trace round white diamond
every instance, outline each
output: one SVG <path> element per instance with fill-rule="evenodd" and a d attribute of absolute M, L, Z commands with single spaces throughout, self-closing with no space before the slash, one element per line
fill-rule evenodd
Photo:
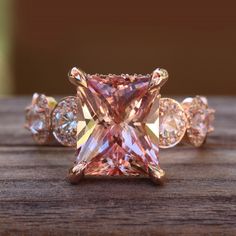
<path fill-rule="evenodd" d="M 174 146 L 180 142 L 186 131 L 187 123 L 187 119 L 184 112 L 182 107 L 181 106 L 176 100 L 168 98 L 161 98 L 160 101 L 160 131 L 159 144 L 160 148 L 169 148 Z"/>
<path fill-rule="evenodd" d="M 45 144 L 49 141 L 50 137 L 50 111 L 51 111 L 49 106 L 47 97 L 44 95 L 35 93 L 33 96 L 32 100 L 32 104 L 26 108 L 26 127 L 32 134 L 33 138 L 37 143 L 41 144 Z"/>
<path fill-rule="evenodd" d="M 206 98 L 201 96 L 197 96 L 193 98 L 189 98 L 185 99 L 182 103 L 182 107 L 184 108 L 186 114 L 189 121 L 189 128 L 187 129 L 187 133 L 190 143 L 197 147 L 201 146 L 204 142 L 208 133 L 212 131 L 214 129 L 212 125 L 214 119 L 214 115 L 215 111 L 212 109 L 208 107 L 208 102 Z"/>
<path fill-rule="evenodd" d="M 53 134 L 55 138 L 56 138 L 58 142 L 65 146 L 76 146 L 76 141 L 77 125 L 78 115 L 77 117 L 78 111 L 77 98 L 72 96 L 63 99 L 58 103 L 54 110 L 52 114 L 52 124 Z"/>

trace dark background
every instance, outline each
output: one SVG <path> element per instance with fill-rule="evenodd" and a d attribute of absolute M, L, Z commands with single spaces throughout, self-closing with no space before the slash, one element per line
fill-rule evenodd
<path fill-rule="evenodd" d="M 236 6 L 233 1 L 127 1 L 81 1 L 69 0 L 65 1 L 47 0 L 34 1 L 30 0 L 14 1 L 14 11 L 12 63 L 15 94 L 30 94 L 36 91 L 48 94 L 72 94 L 76 91 L 67 80 L 67 74 L 70 68 L 76 65 L 89 73 L 150 73 L 157 67 L 162 67 L 168 70 L 170 77 L 161 94 L 218 94 L 229 95 L 236 94 L 235 72 L 236 68 Z"/>

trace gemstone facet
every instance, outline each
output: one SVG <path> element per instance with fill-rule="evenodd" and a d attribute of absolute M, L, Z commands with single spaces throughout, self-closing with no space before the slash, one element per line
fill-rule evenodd
<path fill-rule="evenodd" d="M 187 130 L 187 135 L 189 139 L 190 143 L 197 147 L 201 146 L 204 142 L 206 138 L 208 133 L 214 130 L 213 125 L 215 110 L 208 107 L 208 102 L 206 98 L 207 97 L 197 96 L 193 98 L 186 98 L 181 104 L 184 109 L 188 119 L 189 124 L 189 128 Z"/>
<path fill-rule="evenodd" d="M 59 102 L 53 111 L 52 114 L 51 121 L 52 119 L 52 126 L 53 134 L 57 141 L 63 145 L 66 146 L 76 146 L 77 121 L 78 115 L 78 105 L 77 98 L 72 96 L 68 96 L 70 97 L 66 97 Z"/>
<path fill-rule="evenodd" d="M 51 135 L 51 124 L 50 115 L 53 108 L 55 107 L 56 103 L 55 99 L 51 98 L 52 97 L 47 97 L 43 94 L 39 94 L 35 93 L 33 96 L 32 100 L 32 104 L 26 108 L 26 121 L 25 126 L 32 134 L 34 141 L 39 144 L 44 144 L 48 143 L 49 140 Z"/>
<path fill-rule="evenodd" d="M 73 68 L 69 75 L 70 81 L 77 85 L 78 105 L 77 148 L 78 153 L 74 167 L 70 171 L 69 179 L 73 183 L 80 179 L 82 175 L 109 176 L 127 176 L 148 175 L 156 181 L 164 176 L 164 172 L 160 168 L 158 156 L 159 150 L 158 146 L 159 138 L 159 100 L 160 96 L 159 92 L 160 88 L 168 78 L 167 72 L 163 69 L 157 69 L 152 74 L 142 75 L 129 75 L 125 74 L 119 75 L 101 75 L 97 74 L 93 75 L 86 74 L 77 68 Z"/>
<path fill-rule="evenodd" d="M 180 142 L 184 135 L 186 131 L 187 127 L 187 119 L 184 111 L 180 104 L 175 100 L 174 99 L 166 98 L 161 98 L 160 101 L 160 139 L 159 144 L 160 148 L 168 148 L 172 147 L 176 145 Z"/>

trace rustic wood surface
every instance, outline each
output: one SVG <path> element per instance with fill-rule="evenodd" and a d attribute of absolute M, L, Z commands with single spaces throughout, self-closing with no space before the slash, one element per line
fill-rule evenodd
<path fill-rule="evenodd" d="M 28 132 L 23 129 L 24 118 L 23 109 L 30 100 L 29 96 L 18 98 L 0 98 L 0 235 L 85 235 L 128 235 L 132 234 L 139 235 L 177 235 L 236 235 L 236 98 L 224 97 L 210 97 L 210 104 L 217 110 L 215 123 L 216 129 L 210 136 L 205 146 L 196 150 L 189 146 L 181 146 L 168 150 L 161 150 L 161 162 L 163 169 L 167 171 L 168 181 L 164 186 L 155 186 L 147 179 L 108 179 L 104 180 L 90 179 L 83 180 L 80 185 L 73 186 L 65 181 L 65 176 L 74 159 L 74 153 L 72 149 L 58 146 L 35 146 Z"/>

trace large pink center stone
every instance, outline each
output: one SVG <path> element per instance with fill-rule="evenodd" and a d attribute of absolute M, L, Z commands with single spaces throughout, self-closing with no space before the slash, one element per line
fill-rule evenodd
<path fill-rule="evenodd" d="M 161 84 L 160 74 L 136 75 L 85 75 L 83 78 L 79 73 L 74 75 L 78 81 L 78 86 L 77 91 L 79 99 L 79 117 L 77 131 L 77 148 L 78 152 L 74 169 L 83 169 L 85 175 L 94 175 L 101 176 L 105 175 L 114 176 L 120 175 L 131 176 L 143 175 L 158 172 L 160 169 L 158 157 L 159 125 L 159 92 Z"/>

